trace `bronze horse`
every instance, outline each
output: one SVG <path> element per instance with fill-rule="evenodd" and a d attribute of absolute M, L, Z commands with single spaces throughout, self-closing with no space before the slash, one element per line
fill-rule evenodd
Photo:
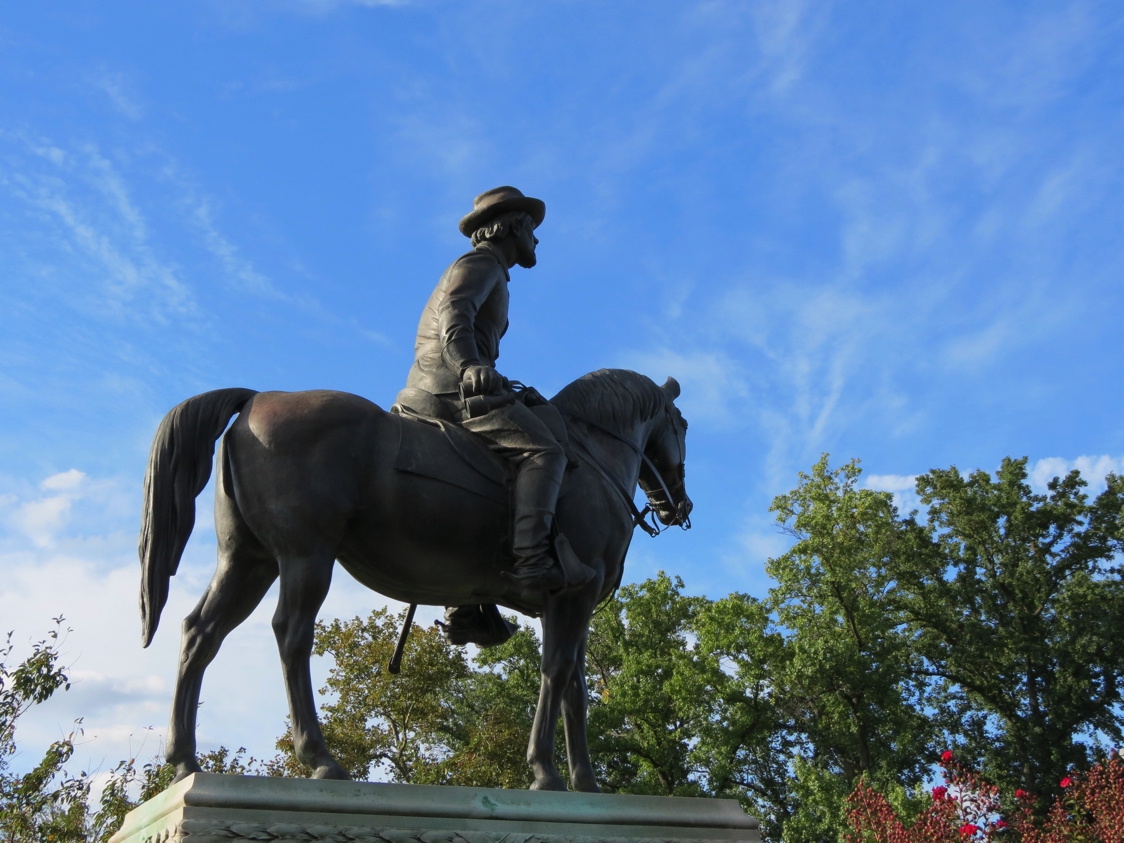
<path fill-rule="evenodd" d="M 175 572 L 195 521 L 195 499 L 209 481 L 216 442 L 234 415 L 239 414 L 220 444 L 214 506 L 219 557 L 216 572 L 197 606 L 183 621 L 181 653 L 165 754 L 179 779 L 201 770 L 195 756 L 196 714 L 203 675 L 226 635 L 246 619 L 279 576 L 281 593 L 272 622 L 282 662 L 296 755 L 319 778 L 348 778 L 326 747 L 316 714 L 309 665 L 316 617 L 329 588 L 336 560 L 363 585 L 402 602 L 449 606 L 495 603 L 543 617 L 542 685 L 528 751 L 535 789 L 566 789 L 554 763 L 554 732 L 562 711 L 573 790 L 599 791 L 587 749 L 585 651 L 591 614 L 620 582 L 625 555 L 639 514 L 630 500 L 638 482 L 648 495 L 651 509 L 664 525 L 689 526 L 690 501 L 683 485 L 686 423 L 674 403 L 680 388 L 672 378 L 661 387 L 645 377 L 625 370 L 600 370 L 576 380 L 551 400 L 566 418 L 581 459 L 567 475 L 556 520 L 579 557 L 597 575 L 577 593 L 550 596 L 536 606 L 521 602 L 502 573 L 513 564 L 502 543 L 510 530 L 507 504 L 440 481 L 394 468 L 404 425 L 428 425 L 389 413 L 359 396 L 334 391 L 278 392 L 226 389 L 200 394 L 175 407 L 160 423 L 149 458 L 139 551 L 142 565 L 141 608 L 144 646 L 151 642 Z"/>

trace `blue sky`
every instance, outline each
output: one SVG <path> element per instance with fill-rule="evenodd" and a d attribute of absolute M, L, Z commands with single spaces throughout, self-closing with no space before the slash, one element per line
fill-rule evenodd
<path fill-rule="evenodd" d="M 1094 480 L 1124 465 L 1120 280 L 1124 264 L 1124 9 L 1113 3 L 492 2 L 354 2 L 311 0 L 121 3 L 6 4 L 0 14 L 0 622 L 23 648 L 61 612 L 71 621 L 67 649 L 80 682 L 27 723 L 28 753 L 85 715 L 84 761 L 113 763 L 146 738 L 154 750 L 166 722 L 179 621 L 202 592 L 213 568 L 214 538 L 206 502 L 152 650 L 140 650 L 135 548 L 144 460 L 159 417 L 185 397 L 216 387 L 347 389 L 387 406 L 406 377 L 419 312 L 442 269 L 467 247 L 455 225 L 479 191 L 509 183 L 547 202 L 537 268 L 513 271 L 511 325 L 499 370 L 549 393 L 595 367 L 621 366 L 682 381 L 695 530 L 635 541 L 625 578 L 642 579 L 666 568 L 697 593 L 766 592 L 765 559 L 785 548 L 767 506 L 826 450 L 838 461 L 860 456 L 871 484 L 901 493 L 915 474 L 937 466 L 993 469 L 1005 455 L 1029 456 L 1038 482 L 1077 464 Z M 205 683 L 200 746 L 241 745 L 268 755 L 285 714 L 267 603 L 229 641 Z M 385 602 L 340 574 L 324 614 L 349 616 Z"/>

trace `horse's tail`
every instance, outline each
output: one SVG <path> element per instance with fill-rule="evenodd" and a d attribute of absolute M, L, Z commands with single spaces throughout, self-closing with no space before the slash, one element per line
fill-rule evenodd
<path fill-rule="evenodd" d="M 195 522 L 195 499 L 209 481 L 216 442 L 233 416 L 257 393 L 250 389 L 232 388 L 207 392 L 188 399 L 171 410 L 160 423 L 151 448 L 144 483 L 144 502 L 138 551 L 142 569 L 140 600 L 143 647 L 149 646 L 158 626 L 160 615 L 168 597 L 170 577 L 174 575 Z"/>

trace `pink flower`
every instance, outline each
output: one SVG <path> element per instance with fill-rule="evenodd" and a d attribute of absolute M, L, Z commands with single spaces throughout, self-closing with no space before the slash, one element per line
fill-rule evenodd
<path fill-rule="evenodd" d="M 1030 798 L 1030 794 L 1020 788 L 1016 790 L 1015 794 L 1016 798 L 1021 799 L 1026 799 Z"/>
<path fill-rule="evenodd" d="M 947 793 L 947 787 L 943 786 L 935 786 L 932 791 L 932 795 L 935 800 L 942 800 L 946 797 Z"/>
<path fill-rule="evenodd" d="M 968 836 L 976 834 L 980 830 L 979 827 L 971 823 L 966 823 L 960 827 L 959 831 L 962 836 Z"/>
<path fill-rule="evenodd" d="M 951 750 L 946 750 L 942 752 L 941 757 L 941 762 L 946 764 L 951 762 L 953 760 L 954 756 Z"/>
<path fill-rule="evenodd" d="M 1060 787 L 1064 789 L 1069 787 L 1073 784 L 1073 780 L 1067 776 L 1062 779 L 1060 783 Z"/>
<path fill-rule="evenodd" d="M 997 829 L 1004 829 L 1008 827 L 1008 824 L 1004 820 L 1000 819 L 994 824 Z"/>

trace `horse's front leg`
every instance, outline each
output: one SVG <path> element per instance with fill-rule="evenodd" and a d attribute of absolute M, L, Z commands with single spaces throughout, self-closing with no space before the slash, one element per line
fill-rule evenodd
<path fill-rule="evenodd" d="M 528 748 L 527 759 L 534 775 L 533 790 L 565 790 L 566 786 L 555 765 L 555 732 L 563 697 L 579 664 L 579 656 L 592 614 L 594 596 L 588 587 L 582 593 L 552 598 L 547 602 L 543 617 L 543 641 L 540 694 Z"/>
<path fill-rule="evenodd" d="M 312 554 L 280 558 L 280 597 L 272 623 L 279 649 L 290 708 L 291 726 L 295 753 L 300 761 L 313 770 L 313 778 L 350 779 L 349 775 L 327 749 L 316 713 L 310 670 L 310 657 L 314 641 L 315 619 L 330 586 L 334 560 L 331 554 Z"/>
<path fill-rule="evenodd" d="M 585 672 L 586 649 L 588 634 L 588 625 L 585 630 L 578 651 L 577 661 L 562 697 L 562 711 L 570 773 L 570 786 L 573 791 L 600 792 L 589 754 L 587 728 L 588 695 Z"/>

